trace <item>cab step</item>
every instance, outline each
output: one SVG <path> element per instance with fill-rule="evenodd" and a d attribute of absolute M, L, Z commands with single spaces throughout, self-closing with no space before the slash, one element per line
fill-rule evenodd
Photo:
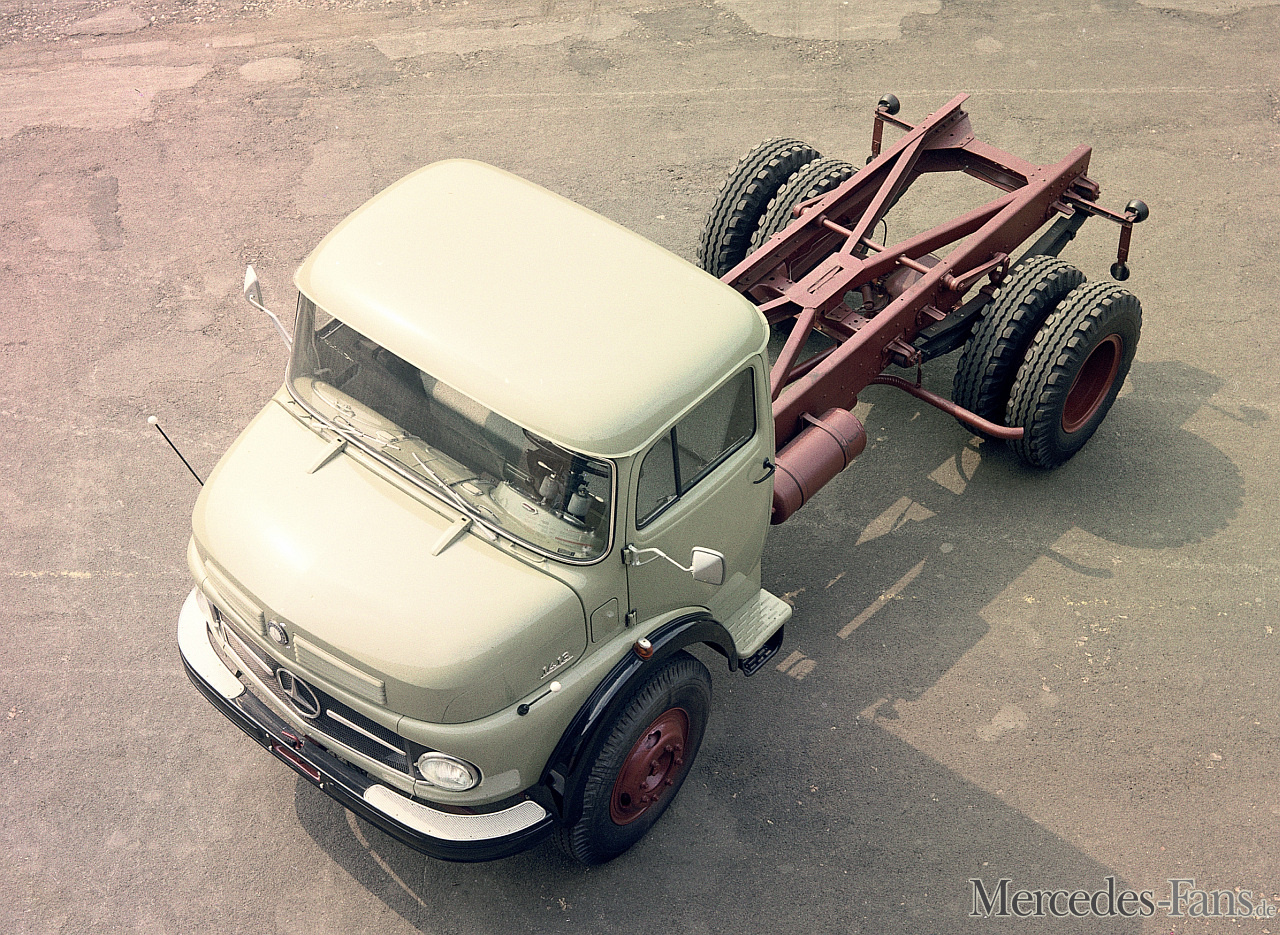
<path fill-rule="evenodd" d="M 778 646 L 756 662 L 751 670 L 747 668 L 748 661 L 752 661 L 772 642 L 775 635 L 789 619 L 792 613 L 791 606 L 761 587 L 753 599 L 749 600 L 725 621 L 724 625 L 733 638 L 742 668 L 749 674 L 765 662 Z"/>
<path fill-rule="evenodd" d="M 745 676 L 752 675 L 766 664 L 778 651 L 782 644 L 784 629 L 780 627 L 766 642 L 763 646 L 748 658 L 739 661 L 739 667 Z"/>

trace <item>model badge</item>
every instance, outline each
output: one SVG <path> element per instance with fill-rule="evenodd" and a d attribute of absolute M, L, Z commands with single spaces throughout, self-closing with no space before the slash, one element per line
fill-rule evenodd
<path fill-rule="evenodd" d="M 287 695 L 290 703 L 300 714 L 309 719 L 317 718 L 321 712 L 320 702 L 314 690 L 307 684 L 288 670 L 281 667 L 276 670 L 275 678 L 282 691 Z"/>
<path fill-rule="evenodd" d="M 288 645 L 289 639 L 287 632 L 282 624 L 278 621 L 273 619 L 268 624 L 267 630 L 269 637 L 279 645 L 283 647 Z"/>
<path fill-rule="evenodd" d="M 565 652 L 551 663 L 542 667 L 540 678 L 544 678 L 556 670 L 569 662 L 573 657 L 571 653 Z"/>

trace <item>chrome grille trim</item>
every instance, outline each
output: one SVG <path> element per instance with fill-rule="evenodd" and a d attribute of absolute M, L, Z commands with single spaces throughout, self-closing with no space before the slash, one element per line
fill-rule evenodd
<path fill-rule="evenodd" d="M 390 729 L 370 719 L 339 701 L 317 686 L 307 681 L 320 700 L 322 710 L 333 723 L 322 725 L 317 721 L 306 721 L 306 733 L 313 738 L 356 753 L 405 775 L 412 776 L 412 767 L 406 741 Z M 226 635 L 228 647 L 239 662 L 242 675 L 251 675 L 253 680 L 245 680 L 248 688 L 260 697 L 265 691 L 281 709 L 298 714 L 274 675 L 280 665 L 238 631 L 232 620 L 211 603 L 219 630 Z"/>
<path fill-rule="evenodd" d="M 355 731 L 393 752 L 403 755 L 407 755 L 405 750 L 387 742 L 371 732 L 366 730 L 340 714 L 330 709 L 325 709 L 325 715 L 350 729 Z"/>

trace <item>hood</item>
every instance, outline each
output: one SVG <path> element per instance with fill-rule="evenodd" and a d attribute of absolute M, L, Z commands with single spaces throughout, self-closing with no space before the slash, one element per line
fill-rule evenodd
<path fill-rule="evenodd" d="M 430 554 L 452 521 L 346 453 L 309 472 L 328 444 L 275 400 L 258 415 L 221 460 L 198 499 L 193 520 L 196 542 L 206 557 L 267 619 L 284 623 L 292 639 L 282 652 L 294 658 L 301 673 L 407 716 L 436 723 L 458 723 L 492 714 L 533 690 L 542 680 L 543 666 L 566 655 L 578 659 L 586 646 L 585 617 L 579 600 L 569 587 L 474 534 L 464 535 L 438 555 Z"/>

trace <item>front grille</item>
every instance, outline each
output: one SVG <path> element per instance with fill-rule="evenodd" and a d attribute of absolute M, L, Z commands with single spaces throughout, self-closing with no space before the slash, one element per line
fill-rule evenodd
<path fill-rule="evenodd" d="M 244 638 L 232 624 L 229 618 L 222 614 L 216 605 L 211 605 L 216 623 L 220 624 L 228 643 L 243 663 L 249 667 L 257 677 L 266 682 L 274 682 L 274 670 L 277 664 L 260 649 Z"/>
<path fill-rule="evenodd" d="M 328 738 L 371 759 L 411 776 L 412 765 L 406 741 L 394 732 L 341 702 L 310 682 L 304 682 L 314 693 L 320 705 L 320 713 L 317 717 L 308 719 L 308 736 L 319 741 Z M 215 618 L 235 654 L 277 700 L 295 711 L 299 710 L 276 679 L 277 662 L 239 633 L 230 620 L 213 607 Z M 257 686 L 250 683 L 249 688 L 256 690 Z"/>

